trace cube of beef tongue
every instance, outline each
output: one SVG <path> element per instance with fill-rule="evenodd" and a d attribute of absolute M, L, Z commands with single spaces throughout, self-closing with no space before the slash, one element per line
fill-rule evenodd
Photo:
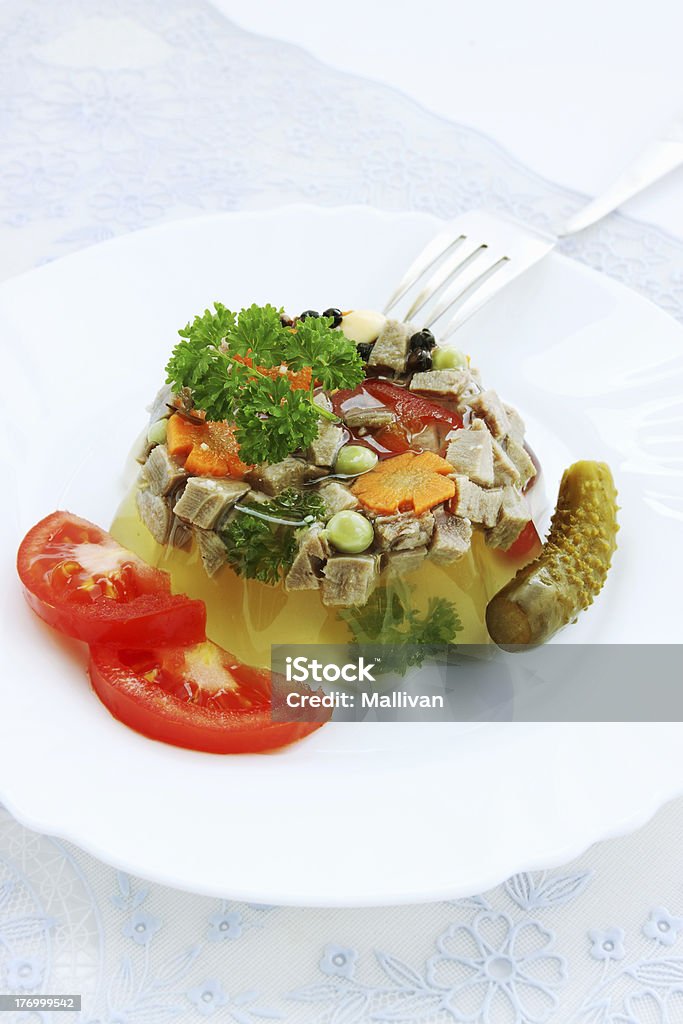
<path fill-rule="evenodd" d="M 437 508 L 434 513 L 435 525 L 434 531 L 429 549 L 429 554 L 434 561 L 441 564 L 447 564 L 457 561 L 467 553 L 471 546 L 472 528 L 470 521 L 454 515 L 441 508 Z"/>
<path fill-rule="evenodd" d="M 520 481 L 520 476 L 519 471 L 506 452 L 503 447 L 497 440 L 493 440 L 492 444 L 494 472 L 494 482 L 496 486 L 518 485 Z"/>
<path fill-rule="evenodd" d="M 510 422 L 502 403 L 497 393 L 491 389 L 474 396 L 468 400 L 468 404 L 478 417 L 484 420 L 494 438 L 501 439 L 507 435 L 510 429 Z"/>
<path fill-rule="evenodd" d="M 494 471 L 492 438 L 483 421 L 475 420 L 469 428 L 457 429 L 449 435 L 449 443 L 445 457 L 453 466 L 456 473 L 466 476 L 479 485 L 490 486 L 494 484 Z"/>
<path fill-rule="evenodd" d="M 192 477 L 188 481 L 182 495 L 174 507 L 174 514 L 184 521 L 205 530 L 212 529 L 222 515 L 250 490 L 249 484 L 234 480 L 205 477 Z"/>
<path fill-rule="evenodd" d="M 322 417 L 318 422 L 318 435 L 311 443 L 306 453 L 307 459 L 317 466 L 330 467 L 334 464 L 337 452 L 343 442 L 344 434 L 342 427 Z M 325 392 L 319 392 L 313 400 L 319 407 L 332 412 L 332 404 Z"/>
<path fill-rule="evenodd" d="M 175 547 L 187 550 L 190 546 L 192 537 L 190 530 L 186 525 L 174 516 L 169 499 L 155 494 L 149 489 L 142 488 L 136 491 L 136 504 L 140 518 L 156 542 L 162 545 L 170 544 Z"/>
<path fill-rule="evenodd" d="M 438 429 L 434 423 L 428 423 L 422 430 L 412 436 L 412 447 L 425 451 L 430 451 L 439 454 L 441 450 L 441 443 Z"/>
<path fill-rule="evenodd" d="M 147 408 L 149 415 L 149 426 L 151 426 L 159 420 L 163 418 L 168 418 L 172 413 L 172 408 L 175 396 L 171 387 L 169 384 L 164 384 L 159 390 L 152 402 Z"/>
<path fill-rule="evenodd" d="M 366 604 L 377 582 L 378 576 L 378 560 L 376 556 L 368 555 L 336 556 L 329 559 L 323 569 L 322 590 L 322 601 L 325 606 L 345 607 L 362 606 Z"/>
<path fill-rule="evenodd" d="M 380 550 L 407 550 L 426 545 L 430 539 L 434 528 L 434 518 L 431 512 L 427 512 L 418 517 L 411 513 L 400 513 L 395 515 L 378 517 L 374 520 L 375 540 Z"/>
<path fill-rule="evenodd" d="M 336 480 L 330 480 L 321 484 L 318 490 L 319 495 L 323 501 L 325 506 L 325 514 L 328 519 L 337 512 L 357 508 L 359 504 L 358 500 L 348 487 Z"/>
<path fill-rule="evenodd" d="M 428 552 L 426 546 L 416 548 L 407 550 L 394 550 L 389 552 L 386 556 L 386 564 L 384 568 L 384 572 L 391 576 L 402 578 L 413 572 L 421 566 Z"/>
<path fill-rule="evenodd" d="M 285 579 L 285 587 L 288 591 L 318 589 L 321 582 L 321 574 L 323 566 L 332 553 L 323 529 L 319 524 L 314 524 L 300 536 L 299 550 Z"/>
<path fill-rule="evenodd" d="M 196 528 L 193 532 L 205 571 L 212 578 L 227 561 L 227 549 L 220 537 L 213 530 Z"/>
<path fill-rule="evenodd" d="M 173 514 L 169 539 L 170 546 L 187 551 L 191 548 L 193 536 L 191 527 Z"/>
<path fill-rule="evenodd" d="M 467 369 L 444 369 L 414 373 L 410 385 L 410 390 L 420 392 L 428 395 L 447 396 L 453 396 L 460 402 L 478 393 L 479 387 L 472 373 Z"/>
<path fill-rule="evenodd" d="M 367 407 L 358 407 L 350 409 L 344 416 L 345 423 L 353 430 L 358 430 L 364 428 L 380 428 L 392 424 L 396 418 L 395 414 L 390 409 L 380 406 L 371 406 Z"/>
<path fill-rule="evenodd" d="M 305 469 L 304 478 L 306 482 L 321 480 L 328 476 L 330 471 L 329 467 L 318 466 L 307 462 Z"/>
<path fill-rule="evenodd" d="M 530 517 L 524 496 L 515 488 L 510 486 L 504 489 L 498 521 L 493 528 L 487 531 L 486 542 L 490 546 L 506 550 L 513 544 L 529 521 Z"/>
<path fill-rule="evenodd" d="M 502 501 L 502 492 L 501 488 L 491 489 L 485 489 L 474 483 L 464 476 L 457 474 L 454 478 L 456 486 L 456 492 L 450 503 L 450 510 L 453 514 L 491 528 L 496 524 Z"/>
<path fill-rule="evenodd" d="M 157 445 L 151 451 L 145 463 L 142 473 L 142 478 L 152 493 L 156 495 L 165 495 L 172 491 L 187 478 L 187 473 L 175 460 L 169 453 L 166 445 Z"/>
<path fill-rule="evenodd" d="M 333 405 L 331 400 L 325 392 L 321 390 L 316 393 L 313 398 L 313 403 L 317 405 L 320 408 L 328 412 L 333 411 Z"/>
<path fill-rule="evenodd" d="M 172 511 L 168 502 L 162 497 L 155 494 L 150 489 L 138 489 L 136 493 L 136 503 L 139 515 L 141 520 L 157 543 L 164 545 L 168 542 L 172 523 Z"/>
<path fill-rule="evenodd" d="M 409 342 L 413 329 L 411 325 L 395 320 L 390 319 L 385 322 L 373 347 L 368 360 L 369 366 L 381 366 L 391 368 L 397 373 L 401 373 L 405 370 L 408 356 Z"/>
<path fill-rule="evenodd" d="M 289 488 L 300 489 L 306 477 L 306 462 L 289 456 L 282 461 L 274 464 L 265 464 L 258 466 L 247 474 L 247 480 L 255 487 L 272 496 L 276 495 Z"/>
<path fill-rule="evenodd" d="M 509 424 L 508 437 L 515 441 L 519 445 L 523 444 L 525 432 L 525 424 L 521 416 L 517 410 L 504 402 L 503 407 L 508 419 Z"/>
<path fill-rule="evenodd" d="M 523 489 L 536 474 L 536 468 L 526 449 L 510 435 L 505 442 L 505 448 L 507 456 L 515 466 L 519 474 L 519 486 Z"/>

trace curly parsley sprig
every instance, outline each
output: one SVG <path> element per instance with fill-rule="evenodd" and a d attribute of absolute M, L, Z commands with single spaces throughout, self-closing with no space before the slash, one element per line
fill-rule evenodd
<path fill-rule="evenodd" d="M 208 419 L 235 422 L 241 458 L 249 464 L 280 461 L 297 449 L 308 445 L 317 437 L 320 418 L 337 420 L 333 414 L 313 403 L 315 383 L 329 390 L 356 386 L 364 379 L 364 366 L 354 343 L 332 327 L 332 318 L 318 317 L 299 321 L 294 329 L 281 324 L 281 311 L 270 305 L 249 307 L 236 314 L 217 301 L 213 311 L 207 310 L 179 332 L 181 339 L 174 348 L 166 368 L 166 381 L 175 389 L 190 388 L 195 406 L 205 412 Z M 271 376 L 260 371 L 283 366 L 292 372 L 311 369 L 311 389 L 293 388 L 286 374 Z"/>
<path fill-rule="evenodd" d="M 242 512 L 252 509 L 262 514 L 263 518 L 255 518 L 249 515 L 236 515 L 218 533 L 225 546 L 229 563 L 237 574 L 273 585 L 277 584 L 290 569 L 298 550 L 298 528 L 304 520 L 312 522 L 322 519 L 325 505 L 319 495 L 311 492 L 303 493 L 289 489 L 269 501 L 257 503 L 239 508 Z M 291 525 L 283 524 L 289 520 Z"/>
<path fill-rule="evenodd" d="M 404 676 L 410 667 L 419 666 L 437 650 L 446 645 L 455 643 L 455 636 L 463 627 L 455 606 L 445 598 L 431 597 L 422 616 L 412 602 L 410 586 L 398 585 L 376 588 L 365 606 L 340 611 L 340 617 L 347 623 L 352 635 L 352 643 L 360 645 L 381 645 L 384 649 L 381 664 L 376 670 L 379 674 L 394 672 Z"/>

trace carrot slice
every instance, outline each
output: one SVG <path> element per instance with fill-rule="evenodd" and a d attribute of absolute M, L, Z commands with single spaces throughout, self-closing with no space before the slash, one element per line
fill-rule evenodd
<path fill-rule="evenodd" d="M 291 386 L 292 390 L 309 390 L 312 382 L 312 371 L 310 367 L 305 367 L 299 371 L 289 371 L 284 363 L 277 367 L 263 367 L 259 366 L 255 367 L 258 373 L 271 379 L 275 379 L 279 376 L 287 376 Z M 253 367 L 253 360 L 249 357 L 236 355 L 233 359 L 244 364 L 249 367 Z"/>
<path fill-rule="evenodd" d="M 239 458 L 239 447 L 236 440 L 233 427 L 225 421 L 207 421 L 201 424 L 191 422 L 177 413 L 168 420 L 167 433 L 167 442 L 169 453 L 181 459 L 185 458 L 185 469 L 191 474 L 220 477 L 228 476 L 241 479 L 250 467 Z"/>
<path fill-rule="evenodd" d="M 182 459 L 188 456 L 194 446 L 200 444 L 203 436 L 204 425 L 196 424 L 179 414 L 173 414 L 167 422 L 167 443 L 169 454 Z"/>
<path fill-rule="evenodd" d="M 355 495 L 365 507 L 378 513 L 388 515 L 411 510 L 420 515 L 436 505 L 453 497 L 455 492 L 455 482 L 447 476 L 453 472 L 453 467 L 446 460 L 431 452 L 425 452 L 420 454 L 410 451 L 382 461 L 371 471 L 358 478 L 352 488 Z"/>

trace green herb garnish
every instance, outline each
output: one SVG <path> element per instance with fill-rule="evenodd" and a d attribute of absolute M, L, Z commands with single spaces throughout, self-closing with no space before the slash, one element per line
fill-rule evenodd
<path fill-rule="evenodd" d="M 303 390 L 293 390 L 286 376 L 280 376 L 274 380 L 256 377 L 240 372 L 242 380 L 239 391 L 239 402 L 233 409 L 232 418 L 236 425 L 235 436 L 240 448 L 240 458 L 249 464 L 272 463 L 280 461 L 297 449 L 307 447 L 318 435 L 321 409 L 312 403 L 309 393 Z"/>
<path fill-rule="evenodd" d="M 239 575 L 273 585 L 277 584 L 290 569 L 298 551 L 297 529 L 290 526 L 277 525 L 249 515 L 236 513 L 227 526 L 218 532 L 226 547 L 228 560 L 235 572 Z M 280 519 L 290 519 L 294 527 L 307 517 L 311 522 L 323 518 L 324 504 L 318 494 L 312 492 L 302 493 L 289 489 L 269 501 L 256 503 L 253 507 L 259 512 Z"/>
<path fill-rule="evenodd" d="M 297 449 L 309 445 L 318 434 L 320 417 L 336 420 L 334 415 L 313 402 L 315 384 L 329 390 L 356 386 L 364 379 L 364 366 L 354 343 L 332 327 L 332 317 L 310 317 L 297 323 L 295 331 L 280 322 L 281 311 L 270 305 L 249 307 L 236 314 L 217 301 L 213 311 L 207 310 L 178 332 L 182 340 L 175 347 L 166 368 L 166 382 L 176 390 L 189 387 L 196 408 L 204 411 L 209 420 L 234 422 L 242 461 L 251 464 L 280 461 Z M 284 366 L 291 372 L 311 371 L 310 389 L 293 388 L 285 373 L 274 378 L 258 371 Z M 252 368 L 239 360 L 246 358 L 253 362 Z"/>
<path fill-rule="evenodd" d="M 405 675 L 409 667 L 422 665 L 434 648 L 453 643 L 457 632 L 461 631 L 463 627 L 454 605 L 443 598 L 430 598 L 425 612 L 421 615 L 410 601 L 410 588 L 404 585 L 397 587 L 382 587 L 375 590 L 365 606 L 341 611 L 340 616 L 347 624 L 353 636 L 353 643 L 360 645 L 382 645 L 384 649 L 380 666 L 376 670 L 380 675 L 390 672 Z"/>

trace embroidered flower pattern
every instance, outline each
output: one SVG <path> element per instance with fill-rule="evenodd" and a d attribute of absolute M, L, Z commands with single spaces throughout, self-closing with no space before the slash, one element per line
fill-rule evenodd
<path fill-rule="evenodd" d="M 605 930 L 591 930 L 588 934 L 591 942 L 590 955 L 596 960 L 621 960 L 625 957 L 624 938 L 624 931 L 616 926 Z"/>
<path fill-rule="evenodd" d="M 147 945 L 162 926 L 162 922 L 157 918 L 143 910 L 138 910 L 127 920 L 122 929 L 124 935 L 140 945 Z"/>
<path fill-rule="evenodd" d="M 193 1003 L 200 1014 L 204 1016 L 209 1016 L 214 1013 L 217 1009 L 227 1004 L 228 998 L 219 980 L 214 979 L 208 979 L 202 983 L 187 991 L 187 998 Z"/>
<path fill-rule="evenodd" d="M 649 919 L 643 926 L 643 934 L 647 937 L 655 940 L 664 946 L 672 946 L 676 941 L 683 927 L 683 918 L 671 915 L 665 908 L 658 907 L 651 910 Z"/>
<path fill-rule="evenodd" d="M 483 1024 L 496 1024 L 500 1021 L 531 1022 L 538 1024 L 549 1020 L 558 1005 L 557 991 L 566 979 L 565 960 L 553 951 L 554 936 L 533 919 L 515 924 L 508 915 L 485 911 L 476 916 L 471 925 L 452 925 L 437 941 L 438 953 L 427 962 L 427 979 L 433 987 L 444 992 L 443 1005 L 457 1021 L 481 1020 Z"/>
<path fill-rule="evenodd" d="M 242 916 L 239 912 L 233 911 L 223 911 L 212 914 L 209 919 L 208 938 L 214 942 L 218 942 L 237 939 L 243 934 L 243 921 Z"/>
<path fill-rule="evenodd" d="M 44 960 L 39 957 L 12 957 L 5 962 L 6 983 L 7 988 L 14 991 L 28 992 L 37 989 L 42 983 L 45 966 Z"/>
<path fill-rule="evenodd" d="M 324 949 L 322 958 L 319 963 L 320 970 L 327 975 L 350 978 L 354 976 L 356 962 L 359 954 L 353 949 L 332 944 L 327 944 Z"/>
<path fill-rule="evenodd" d="M 624 1003 L 624 1014 L 618 1014 L 612 1018 L 611 1024 L 679 1024 L 683 1019 L 683 989 L 676 988 L 662 994 L 652 990 L 648 990 L 628 996 Z"/>

